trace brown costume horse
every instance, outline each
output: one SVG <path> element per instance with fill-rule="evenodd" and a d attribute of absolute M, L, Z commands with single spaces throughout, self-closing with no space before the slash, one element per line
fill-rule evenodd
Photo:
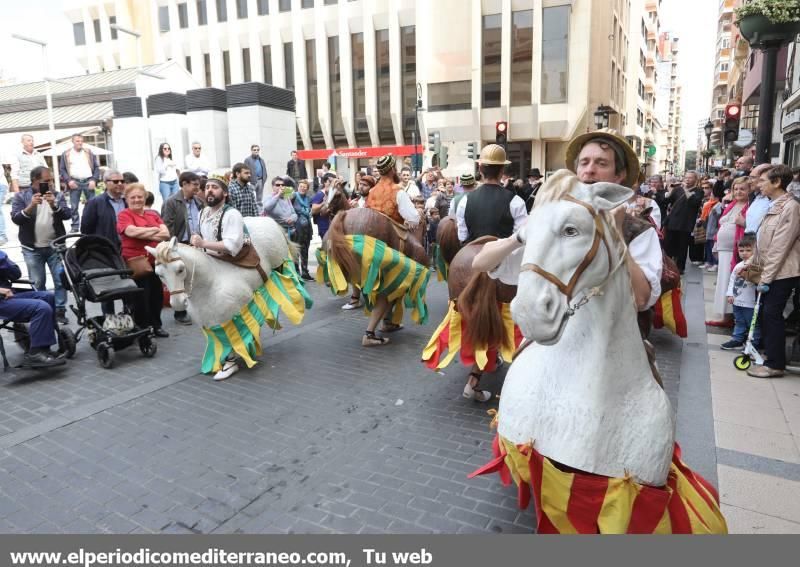
<path fill-rule="evenodd" d="M 438 250 L 436 254 L 436 267 L 438 271 L 439 281 L 446 280 L 449 278 L 449 267 L 454 258 L 461 248 L 461 244 L 458 238 L 458 233 L 456 220 L 452 216 L 447 216 L 440 221 L 437 228 L 436 237 L 436 243 Z"/>

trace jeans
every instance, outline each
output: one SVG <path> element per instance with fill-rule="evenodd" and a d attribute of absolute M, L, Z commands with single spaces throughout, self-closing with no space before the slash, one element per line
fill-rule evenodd
<path fill-rule="evenodd" d="M 161 181 L 159 183 L 159 189 L 162 199 L 163 203 L 166 203 L 167 199 L 172 195 L 178 191 L 178 179 L 171 181 L 167 182 Z"/>
<path fill-rule="evenodd" d="M 94 197 L 94 190 L 89 188 L 89 180 L 81 182 L 76 180 L 77 188 L 73 190 L 69 189 L 69 194 L 70 206 L 72 210 L 72 215 L 71 220 L 72 222 L 71 229 L 73 233 L 79 231 L 79 208 L 81 195 L 85 195 L 85 201 L 87 202 Z"/>
<path fill-rule="evenodd" d="M 62 285 L 61 276 L 63 267 L 59 256 L 53 248 L 49 247 L 43 247 L 31 249 L 23 248 L 22 252 L 28 271 L 28 276 L 37 291 L 46 291 L 46 282 L 45 265 L 48 266 L 54 283 L 55 299 L 55 306 L 57 311 L 66 310 L 67 298 L 66 291 Z"/>
<path fill-rule="evenodd" d="M 18 322 L 29 322 L 30 347 L 35 348 L 45 348 L 57 343 L 55 334 L 56 324 L 55 315 L 53 307 L 53 294 L 49 292 L 35 291 L 19 291 L 14 294 L 13 298 L 0 301 L 0 318 Z"/>
<path fill-rule="evenodd" d="M 748 336 L 750 325 L 753 317 L 754 307 L 746 307 L 733 305 L 733 313 L 735 323 L 731 339 L 740 342 L 745 342 Z M 754 346 L 758 347 L 761 342 L 761 328 L 757 321 L 754 331 L 753 342 Z"/>
<path fill-rule="evenodd" d="M 6 232 L 4 213 L 3 211 L 8 190 L 8 186 L 4 184 L 0 184 L 0 240 L 6 241 L 8 240 Z"/>
<path fill-rule="evenodd" d="M 762 295 L 762 304 L 763 310 L 761 319 L 766 359 L 765 365 L 770 368 L 778 370 L 784 370 L 786 365 L 785 324 L 783 313 L 791 292 L 800 281 L 800 277 L 792 277 L 774 281 L 769 284 L 770 290 Z"/>
<path fill-rule="evenodd" d="M 717 265 L 717 260 L 714 256 L 713 251 L 713 247 L 715 243 L 712 239 L 708 239 L 705 244 L 705 262 L 709 265 Z"/>

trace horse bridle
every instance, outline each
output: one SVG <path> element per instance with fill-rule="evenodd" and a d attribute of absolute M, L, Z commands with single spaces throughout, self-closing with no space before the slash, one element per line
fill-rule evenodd
<path fill-rule="evenodd" d="M 170 291 L 170 295 L 178 295 L 184 292 L 187 296 L 187 298 L 191 298 L 191 291 L 193 288 L 193 282 L 196 264 L 193 264 L 191 276 L 189 281 L 190 287 L 190 291 L 188 292 L 183 288 L 176 290 Z M 172 257 L 164 261 L 157 260 L 156 264 L 166 264 L 178 261 L 183 261 L 182 257 L 178 256 L 176 257 Z"/>
<path fill-rule="evenodd" d="M 625 262 L 628 252 L 627 246 L 625 246 L 623 253 L 617 265 L 612 267 L 611 250 L 607 240 L 605 228 L 601 217 L 597 212 L 594 207 L 567 194 L 563 199 L 577 204 L 585 208 L 592 216 L 595 228 L 593 241 L 590 248 L 568 282 L 565 283 L 555 275 L 536 264 L 522 264 L 521 271 L 531 271 L 539 275 L 557 287 L 560 292 L 566 297 L 568 306 L 567 316 L 571 316 L 592 298 L 602 293 L 602 289 L 615 273 Z M 608 259 L 608 273 L 602 282 L 587 293 L 575 304 L 569 305 L 573 298 L 576 286 L 580 278 L 596 257 L 601 243 L 605 246 Z"/>

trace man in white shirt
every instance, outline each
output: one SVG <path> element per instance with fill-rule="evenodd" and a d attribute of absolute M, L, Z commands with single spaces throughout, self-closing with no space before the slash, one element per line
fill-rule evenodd
<path fill-rule="evenodd" d="M 62 185 L 68 190 L 72 215 L 72 232 L 79 232 L 79 208 L 81 197 L 83 194 L 87 202 L 94 197 L 96 184 L 100 177 L 98 158 L 89 150 L 83 147 L 83 137 L 79 134 L 73 134 L 72 139 L 73 147 L 65 151 L 61 157 L 59 171 Z"/>
<path fill-rule="evenodd" d="M 185 158 L 185 171 L 191 172 L 201 177 L 208 177 L 210 169 L 207 161 L 204 156 L 201 156 L 202 147 L 200 143 L 195 141 L 191 145 L 191 149 L 192 153 L 188 154 Z"/>
<path fill-rule="evenodd" d="M 13 193 L 30 187 L 31 183 L 30 173 L 37 166 L 47 167 L 44 157 L 34 148 L 34 139 L 32 135 L 28 134 L 23 134 L 21 138 L 22 147 L 20 152 L 16 155 L 16 159 L 11 163 L 11 189 Z"/>

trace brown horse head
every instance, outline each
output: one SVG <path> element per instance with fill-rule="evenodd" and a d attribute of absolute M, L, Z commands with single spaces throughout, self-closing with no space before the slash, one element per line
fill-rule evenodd
<path fill-rule="evenodd" d="M 436 238 L 442 257 L 448 265 L 451 264 L 454 258 L 460 249 L 461 245 L 458 236 L 457 224 L 454 218 L 447 216 L 440 221 L 437 229 Z"/>

